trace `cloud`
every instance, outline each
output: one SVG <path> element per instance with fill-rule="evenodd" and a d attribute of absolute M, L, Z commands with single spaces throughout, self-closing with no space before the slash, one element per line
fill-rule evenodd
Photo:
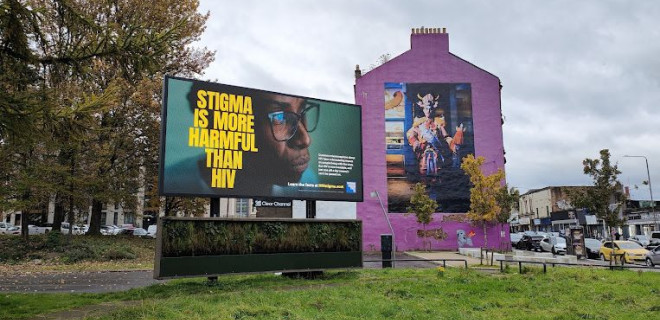
<path fill-rule="evenodd" d="M 217 51 L 216 59 L 204 76 L 223 83 L 353 103 L 353 71 L 357 63 L 364 69 L 388 52 L 393 58 L 409 49 L 410 29 L 416 27 L 446 27 L 450 35 L 450 51 L 499 77 L 503 82 L 502 107 L 506 122 L 503 128 L 507 161 L 507 182 L 523 190 L 553 185 L 570 185 L 590 183 L 589 178 L 582 174 L 582 159 L 598 157 L 599 149 L 609 148 L 614 160 L 621 163 L 621 182 L 637 181 L 646 176 L 646 165 L 641 158 L 622 158 L 624 154 L 645 155 L 649 160 L 651 178 L 660 182 L 660 146 L 660 127 L 655 119 L 660 119 L 660 22 L 660 1 L 505 1 L 251 1 L 202 1 L 202 10 L 209 10 L 211 14 L 200 45 Z M 660 192 L 653 197 L 660 199 Z"/>

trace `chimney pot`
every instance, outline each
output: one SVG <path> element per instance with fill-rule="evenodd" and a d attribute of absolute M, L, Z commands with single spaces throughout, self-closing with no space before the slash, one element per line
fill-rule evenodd
<path fill-rule="evenodd" d="M 358 64 L 357 66 L 356 64 L 356 68 L 354 73 L 355 77 L 355 79 L 359 79 L 362 76 L 361 71 Z"/>

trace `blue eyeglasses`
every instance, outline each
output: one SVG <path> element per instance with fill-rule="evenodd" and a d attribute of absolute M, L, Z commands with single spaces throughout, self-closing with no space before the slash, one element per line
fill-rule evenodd
<path fill-rule="evenodd" d="M 272 133 L 276 141 L 284 142 L 290 140 L 297 132 L 300 121 L 307 132 L 312 132 L 315 130 L 318 123 L 320 111 L 319 108 L 319 104 L 306 101 L 305 106 L 300 114 L 287 111 L 277 111 L 269 113 L 268 114 L 269 121 Z M 270 103 L 274 104 L 284 109 L 290 109 L 291 105 L 287 103 L 276 101 L 270 101 Z"/>

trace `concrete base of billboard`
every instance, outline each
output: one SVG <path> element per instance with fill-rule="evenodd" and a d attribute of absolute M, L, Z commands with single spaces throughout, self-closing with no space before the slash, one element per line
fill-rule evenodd
<path fill-rule="evenodd" d="M 362 268 L 362 251 L 354 252 L 326 252 L 292 253 L 258 254 L 201 256 L 167 257 L 162 256 L 154 273 L 154 279 L 160 279 L 184 277 L 197 277 L 202 276 L 209 277 L 232 273 L 286 272 L 310 271 L 337 268 Z"/>

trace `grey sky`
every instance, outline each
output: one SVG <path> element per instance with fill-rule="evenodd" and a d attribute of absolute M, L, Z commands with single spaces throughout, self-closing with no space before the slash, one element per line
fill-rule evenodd
<path fill-rule="evenodd" d="M 655 182 L 654 199 L 660 200 L 660 51 L 660 1 L 358 1 L 202 1 L 201 10 L 210 12 L 207 30 L 198 44 L 216 51 L 216 60 L 207 70 L 204 79 L 235 85 L 353 103 L 354 65 L 359 64 L 363 70 L 387 53 L 394 57 L 409 49 L 410 29 L 414 27 L 446 27 L 450 37 L 450 51 L 498 76 L 502 82 L 502 108 L 506 121 L 504 127 L 507 182 L 523 191 L 546 186 L 590 184 L 589 178 L 582 173 L 582 159 L 596 158 L 600 149 L 609 148 L 622 173 L 620 181 L 631 186 L 634 199 L 649 199 L 648 187 L 641 184 L 647 179 L 644 158 L 622 158 L 624 154 L 646 156 L 650 162 L 651 182 Z"/>

